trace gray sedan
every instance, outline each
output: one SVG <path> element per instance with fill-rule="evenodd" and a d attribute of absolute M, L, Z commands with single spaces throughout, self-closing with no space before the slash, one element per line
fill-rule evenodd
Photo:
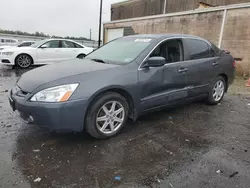
<path fill-rule="evenodd" d="M 23 74 L 11 91 L 10 93 L 9 100 L 12 107 L 26 122 L 48 127 L 51 131 L 70 131 L 77 132 L 85 130 L 94 137 L 100 139 L 108 138 L 117 134 L 125 124 L 128 118 L 135 120 L 141 115 L 150 111 L 185 102 L 205 98 L 209 104 L 218 104 L 222 99 L 229 86 L 234 81 L 235 62 L 231 55 L 219 49 L 210 42 L 199 37 L 187 35 L 165 35 L 142 35 L 130 36 L 117 39 L 107 44 L 90 54 L 84 59 L 76 59 L 61 63 L 46 66 L 38 68 Z"/>

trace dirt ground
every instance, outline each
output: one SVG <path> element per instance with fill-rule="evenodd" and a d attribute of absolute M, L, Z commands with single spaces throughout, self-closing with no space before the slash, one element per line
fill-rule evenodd
<path fill-rule="evenodd" d="M 149 114 L 140 118 L 136 123 L 128 122 L 120 135 L 111 139 L 102 141 L 93 139 L 85 133 L 69 134 L 51 134 L 36 126 L 23 124 L 11 110 L 7 98 L 9 89 L 13 86 L 20 75 L 26 71 L 20 70 L 14 70 L 0 66 L 0 187 L 6 188 L 13 187 L 26 188 L 30 187 L 41 188 L 45 187 L 62 188 L 86 187 L 91 188 L 109 188 L 113 187 L 124 188 L 155 187 L 170 188 L 216 188 L 236 188 L 248 188 L 250 184 L 250 90 L 244 86 L 246 81 L 238 77 L 226 95 L 222 103 L 216 106 L 209 106 L 200 102 L 179 106 L 175 108 Z M 33 182 L 38 178 L 42 179 L 37 182 Z"/>

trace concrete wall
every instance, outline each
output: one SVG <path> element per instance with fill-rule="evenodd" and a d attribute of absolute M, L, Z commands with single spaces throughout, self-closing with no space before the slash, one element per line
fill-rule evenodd
<path fill-rule="evenodd" d="M 159 18 L 155 16 L 153 16 L 147 19 L 142 19 L 138 20 L 134 19 L 121 22 L 117 21 L 113 23 L 111 22 L 104 25 L 104 33 L 106 28 L 115 28 L 119 27 L 130 28 L 131 34 L 173 33 L 177 33 L 190 34 L 200 36 L 209 40 L 218 45 L 222 23 L 223 16 L 224 10 L 218 10 L 218 11 L 199 13 L 191 13 L 187 15 L 173 16 L 168 16 L 166 13 L 166 17 L 163 16 Z M 239 74 L 241 75 L 245 74 L 250 75 L 250 26 L 249 22 L 250 18 L 250 8 L 241 8 L 239 9 L 233 9 L 227 10 L 227 13 L 223 35 L 221 48 L 224 49 L 229 50 L 235 58 L 242 58 L 242 61 L 237 61 L 237 69 Z"/>
<path fill-rule="evenodd" d="M 135 1 L 130 1 L 111 5 L 111 20 L 116 20 L 129 18 L 145 16 L 150 15 L 154 15 L 161 14 L 163 13 L 164 5 L 164 1 L 166 0 L 147 0 L 143 1 L 139 0 L 133 0 Z"/>
<path fill-rule="evenodd" d="M 243 9 L 237 9 L 228 11 L 224 31 L 222 43 L 222 47 L 223 49 L 227 49 L 231 52 L 234 57 L 242 58 L 242 61 L 237 62 L 237 65 L 238 71 L 241 75 L 245 74 L 249 76 L 250 76 L 250 8 L 247 8 Z"/>
<path fill-rule="evenodd" d="M 163 14 L 165 9 L 165 13 L 169 13 L 178 12 L 197 9 L 199 6 L 199 2 L 203 2 L 215 6 L 221 6 L 234 4 L 245 3 L 250 2 L 250 0 L 166 0 L 166 6 L 164 10 L 164 8 L 165 0 L 130 0 L 132 1 L 127 1 L 111 5 L 111 20 L 119 20 L 123 19 L 139 17 L 153 15 Z"/>

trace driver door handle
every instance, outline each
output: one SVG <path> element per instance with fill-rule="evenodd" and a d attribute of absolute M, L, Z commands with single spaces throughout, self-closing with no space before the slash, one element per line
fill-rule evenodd
<path fill-rule="evenodd" d="M 216 66 L 220 63 L 216 62 L 212 62 L 214 63 L 211 65 Z"/>
<path fill-rule="evenodd" d="M 186 68 L 181 68 L 177 71 L 180 73 L 184 73 L 188 71 L 188 69 Z"/>

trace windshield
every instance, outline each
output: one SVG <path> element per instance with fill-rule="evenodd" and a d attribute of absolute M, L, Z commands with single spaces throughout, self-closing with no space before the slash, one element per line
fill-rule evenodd
<path fill-rule="evenodd" d="M 31 45 L 30 47 L 37 48 L 38 47 L 45 42 L 47 41 L 45 40 L 41 40 L 39 41 L 38 41 Z"/>
<path fill-rule="evenodd" d="M 119 65 L 127 64 L 134 60 L 134 59 L 140 55 L 140 53 L 148 47 L 152 39 L 148 39 L 140 38 L 132 37 L 134 38 L 123 38 L 115 40 L 107 44 L 93 52 L 85 58 L 90 59 L 98 59 L 116 64 L 121 64 Z"/>

